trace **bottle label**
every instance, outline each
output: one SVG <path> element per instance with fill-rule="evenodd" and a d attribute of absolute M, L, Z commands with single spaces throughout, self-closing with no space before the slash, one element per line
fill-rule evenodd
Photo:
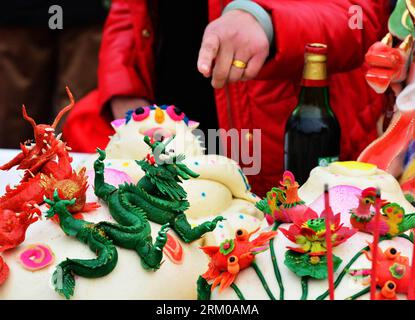
<path fill-rule="evenodd" d="M 337 156 L 333 156 L 335 157 L 324 157 L 318 158 L 318 165 L 322 167 L 327 167 L 330 163 L 334 162 L 339 161 L 339 157 Z"/>

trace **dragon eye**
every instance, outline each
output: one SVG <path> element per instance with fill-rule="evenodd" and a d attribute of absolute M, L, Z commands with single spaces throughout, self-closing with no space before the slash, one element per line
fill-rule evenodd
<path fill-rule="evenodd" d="M 235 256 L 233 255 L 228 258 L 228 263 L 233 264 L 238 262 L 238 258 Z"/>
<path fill-rule="evenodd" d="M 394 282 L 390 281 L 389 280 L 386 284 L 388 288 L 388 289 L 393 290 L 395 289 L 395 285 Z"/>
<path fill-rule="evenodd" d="M 248 234 L 247 230 L 241 228 L 236 231 L 236 239 L 241 240 L 247 239 L 246 238 Z"/>
<path fill-rule="evenodd" d="M 150 113 L 150 108 L 148 107 L 138 107 L 134 112 L 132 115 L 134 121 L 142 121 L 148 117 Z"/>
<path fill-rule="evenodd" d="M 166 111 L 170 118 L 175 121 L 180 121 L 184 119 L 185 118 L 185 114 L 180 110 L 180 108 L 173 106 L 175 105 L 170 105 L 172 106 L 167 107 Z"/>
<path fill-rule="evenodd" d="M 385 254 L 388 259 L 394 259 L 397 255 L 398 254 L 397 250 L 393 247 L 391 247 L 386 250 Z"/>

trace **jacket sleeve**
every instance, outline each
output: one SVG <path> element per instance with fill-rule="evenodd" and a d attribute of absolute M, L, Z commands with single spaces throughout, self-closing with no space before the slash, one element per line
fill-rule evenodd
<path fill-rule="evenodd" d="M 324 43 L 328 45 L 328 68 L 330 73 L 346 72 L 360 66 L 363 62 L 366 51 L 371 45 L 386 33 L 388 10 L 388 0 L 382 0 L 264 0 L 254 0 L 270 13 L 273 21 L 274 29 L 274 42 L 272 50 L 274 54 L 268 61 L 261 72 L 259 78 L 292 77 L 301 75 L 304 62 L 304 48 L 307 43 Z M 352 28 L 349 24 L 357 21 L 353 18 L 357 9 L 361 8 L 362 28 Z"/>
<path fill-rule="evenodd" d="M 146 98 L 148 93 L 146 87 L 141 78 L 137 66 L 137 56 L 135 51 L 137 45 L 133 20 L 134 16 L 132 13 L 131 2 L 124 0 L 114 0 L 104 27 L 102 42 L 99 55 L 98 78 L 98 84 L 99 94 L 98 103 L 103 107 L 113 96 L 129 96 Z"/>

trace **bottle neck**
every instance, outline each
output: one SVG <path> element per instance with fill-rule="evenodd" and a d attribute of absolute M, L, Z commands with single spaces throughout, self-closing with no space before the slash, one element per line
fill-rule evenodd
<path fill-rule="evenodd" d="M 299 99 L 299 105 L 305 108 L 310 107 L 315 108 L 317 107 L 323 111 L 331 112 L 329 101 L 329 92 L 327 76 L 326 57 L 323 55 L 306 54 L 306 56 L 303 77 L 301 83 L 301 91 Z"/>
<path fill-rule="evenodd" d="M 325 55 L 305 54 L 305 62 L 303 76 L 301 83 L 302 87 L 328 87 L 326 57 Z"/>
<path fill-rule="evenodd" d="M 299 104 L 305 106 L 317 106 L 324 107 L 329 106 L 329 94 L 328 87 L 310 87 L 302 86 L 299 99 Z"/>

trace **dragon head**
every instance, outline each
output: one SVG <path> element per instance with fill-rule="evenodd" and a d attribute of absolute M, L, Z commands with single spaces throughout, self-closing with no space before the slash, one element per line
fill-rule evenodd
<path fill-rule="evenodd" d="M 49 199 L 45 197 L 45 203 L 49 205 L 50 207 L 46 214 L 47 219 L 48 218 L 52 218 L 57 214 L 61 213 L 62 212 L 66 212 L 69 214 L 67 207 L 73 206 L 75 204 L 76 200 L 76 199 L 66 200 L 62 200 L 59 196 L 58 189 L 55 189 L 53 195 L 53 200 Z"/>
<path fill-rule="evenodd" d="M 383 39 L 383 40 L 372 45 L 366 55 L 365 59 L 369 68 L 366 75 L 366 79 L 369 85 L 378 93 L 384 93 L 391 83 L 397 83 L 402 81 L 406 78 L 410 60 L 409 58 L 412 51 L 413 39 L 412 35 L 408 35 L 404 41 L 396 48 L 392 47 L 393 37 L 389 32 Z"/>

